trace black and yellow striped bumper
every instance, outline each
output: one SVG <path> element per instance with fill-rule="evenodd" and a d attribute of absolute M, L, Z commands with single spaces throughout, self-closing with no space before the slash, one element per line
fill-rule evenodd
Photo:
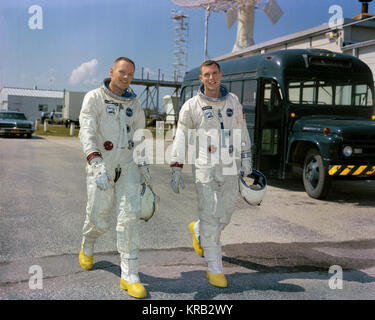
<path fill-rule="evenodd" d="M 375 175 L 375 165 L 331 165 L 328 172 L 330 176 L 354 176 L 363 177 Z"/>

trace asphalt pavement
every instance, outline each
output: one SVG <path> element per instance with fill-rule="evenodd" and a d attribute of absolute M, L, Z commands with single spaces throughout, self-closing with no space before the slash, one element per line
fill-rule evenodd
<path fill-rule="evenodd" d="M 270 181 L 266 199 L 260 207 L 250 207 L 239 197 L 230 225 L 222 233 L 224 269 L 229 283 L 228 288 L 222 289 L 209 285 L 205 275 L 206 267 L 205 260 L 195 254 L 191 245 L 192 240 L 187 228 L 189 223 L 196 218 L 196 196 L 189 166 L 184 167 L 183 174 L 186 187 L 181 195 L 173 194 L 169 186 L 169 169 L 167 165 L 152 165 L 151 170 L 156 193 L 161 197 L 160 209 L 150 221 L 142 223 L 142 240 L 140 256 L 140 277 L 148 292 L 147 301 L 210 301 L 263 300 L 372 300 L 375 296 L 375 184 L 371 181 L 333 183 L 332 191 L 325 201 L 308 198 L 300 181 Z M 96 242 L 93 270 L 89 271 L 82 270 L 77 262 L 86 203 L 85 160 L 77 138 L 41 137 L 30 139 L 0 138 L 0 175 L 1 179 L 0 206 L 0 300 L 135 300 L 119 288 L 120 266 L 116 245 L 115 217 L 112 217 L 111 229 Z"/>

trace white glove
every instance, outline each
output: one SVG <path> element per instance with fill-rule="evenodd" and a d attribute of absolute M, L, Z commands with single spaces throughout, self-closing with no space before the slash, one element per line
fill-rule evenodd
<path fill-rule="evenodd" d="M 181 176 L 181 172 L 182 168 L 178 167 L 172 167 L 171 174 L 171 180 L 170 184 L 172 189 L 175 193 L 180 193 L 180 186 L 183 190 L 184 188 L 184 182 Z"/>
<path fill-rule="evenodd" d="M 107 190 L 109 186 L 109 177 L 107 174 L 105 166 L 101 158 L 97 157 L 91 160 L 90 163 L 92 167 L 93 171 L 94 178 L 97 185 L 101 190 Z"/>
<path fill-rule="evenodd" d="M 244 158 L 246 159 L 242 159 L 241 164 L 241 171 L 243 172 L 244 176 L 247 176 L 252 173 L 252 167 L 250 158 Z"/>
<path fill-rule="evenodd" d="M 145 183 L 147 185 L 151 187 L 152 187 L 151 180 L 151 176 L 149 170 L 147 166 L 141 166 L 143 167 L 139 167 L 139 169 L 141 176 L 141 184 Z"/>

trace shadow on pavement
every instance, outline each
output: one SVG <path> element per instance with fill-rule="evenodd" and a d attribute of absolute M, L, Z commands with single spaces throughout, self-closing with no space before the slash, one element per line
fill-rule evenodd
<path fill-rule="evenodd" d="M 356 204 L 360 207 L 375 207 L 375 199 L 374 195 L 375 191 L 375 180 L 357 180 L 353 179 L 351 180 L 337 179 L 332 181 L 329 193 L 325 199 L 319 200 L 308 198 L 312 201 L 322 201 L 340 203 L 349 203 Z M 288 191 L 306 193 L 301 179 L 291 179 L 284 180 L 270 179 L 267 181 L 270 186 L 286 190 Z"/>
<path fill-rule="evenodd" d="M 2 135 L 1 137 L 0 135 L 0 138 L 9 139 L 15 139 L 30 140 L 30 139 L 29 139 L 24 136 L 17 136 L 13 135 L 9 136 L 11 135 L 6 136 Z M 35 135 L 32 135 L 31 139 L 36 140 L 39 139 L 45 139 L 44 137 Z"/>
<path fill-rule="evenodd" d="M 306 291 L 303 286 L 282 282 L 286 280 L 306 279 L 327 281 L 327 289 L 328 282 L 332 275 L 328 273 L 330 266 L 339 265 L 343 270 L 343 280 L 347 282 L 370 283 L 375 282 L 375 277 L 371 276 L 360 270 L 375 267 L 375 239 L 370 240 L 341 242 L 287 243 L 283 244 L 275 243 L 250 243 L 227 245 L 223 247 L 223 259 L 224 269 L 235 266 L 250 270 L 250 273 L 242 272 L 227 273 L 229 288 L 217 288 L 209 284 L 206 278 L 206 268 L 201 266 L 195 266 L 203 269 L 184 272 L 177 278 L 154 277 L 144 273 L 140 273 L 141 280 L 149 294 L 147 298 L 152 299 L 152 292 L 163 292 L 167 294 L 188 294 L 195 293 L 194 299 L 212 299 L 222 294 L 233 294 L 251 290 L 262 291 L 270 290 L 289 293 Z M 120 278 L 121 274 L 120 266 L 105 260 L 94 263 L 93 270 L 101 269 L 111 272 Z M 358 257 L 338 256 L 343 253 L 349 256 L 351 251 L 355 253 L 359 250 L 370 250 L 374 249 L 371 257 Z M 320 250 L 327 250 L 331 253 L 337 251 L 338 255 L 325 253 Z M 185 258 L 189 260 L 189 253 Z M 186 264 L 179 264 L 179 268 Z M 187 260 L 186 265 L 191 266 Z"/>

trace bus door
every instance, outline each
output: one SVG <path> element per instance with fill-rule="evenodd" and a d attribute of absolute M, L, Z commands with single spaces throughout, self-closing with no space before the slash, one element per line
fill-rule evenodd
<path fill-rule="evenodd" d="M 281 92 L 278 83 L 272 79 L 262 79 L 261 77 L 259 84 L 257 98 L 255 138 L 255 167 L 268 176 L 278 177 L 278 178 L 282 177 L 281 171 L 282 165 L 282 139 L 283 117 Z"/>

